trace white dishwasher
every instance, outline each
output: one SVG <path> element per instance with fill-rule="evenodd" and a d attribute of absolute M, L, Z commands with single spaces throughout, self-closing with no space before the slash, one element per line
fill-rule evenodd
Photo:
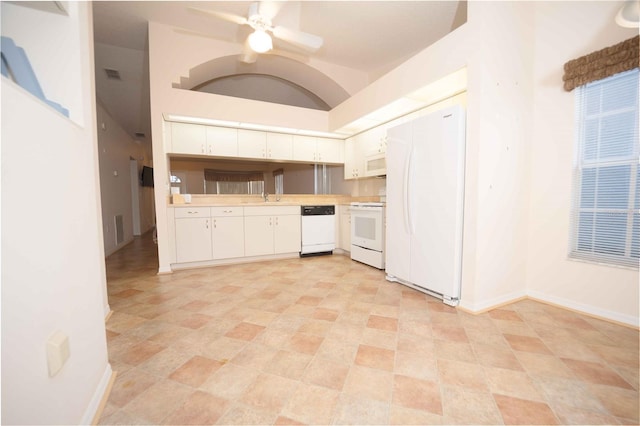
<path fill-rule="evenodd" d="M 313 206 L 301 206 L 301 232 L 302 236 L 300 257 L 331 254 L 335 248 L 335 205 L 315 205 Z"/>

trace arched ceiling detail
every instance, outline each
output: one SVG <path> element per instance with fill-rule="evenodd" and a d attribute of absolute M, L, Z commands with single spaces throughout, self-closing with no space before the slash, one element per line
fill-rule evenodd
<path fill-rule="evenodd" d="M 319 110 L 327 111 L 331 109 L 323 100 L 313 93 L 289 81 L 271 75 L 255 74 L 237 74 L 213 79 L 191 89 L 201 92 L 242 98 Z"/>
<path fill-rule="evenodd" d="M 201 86 L 209 81 L 224 77 L 243 74 L 256 74 L 273 76 L 290 82 L 314 94 L 332 108 L 338 105 L 350 97 L 347 91 L 327 75 L 312 67 L 302 62 L 289 58 L 273 54 L 260 56 L 256 62 L 249 64 L 240 61 L 241 55 L 232 55 L 216 58 L 190 69 L 188 78 L 182 77 L 179 85 L 174 85 L 175 88 L 191 90 Z"/>

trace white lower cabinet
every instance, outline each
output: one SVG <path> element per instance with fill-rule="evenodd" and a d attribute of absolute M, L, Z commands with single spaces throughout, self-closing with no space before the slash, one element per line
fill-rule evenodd
<path fill-rule="evenodd" d="M 275 216 L 274 233 L 274 254 L 285 253 L 300 252 L 301 248 L 301 217 L 299 213 L 300 211 L 298 207 L 298 215 L 289 215 Z"/>
<path fill-rule="evenodd" d="M 339 248 L 346 251 L 351 251 L 351 213 L 348 205 L 340 205 L 339 228 Z"/>
<path fill-rule="evenodd" d="M 296 206 L 271 206 L 259 207 L 245 207 L 244 227 L 245 231 L 245 256 L 254 256 L 300 252 L 301 237 L 300 208 Z"/>
<path fill-rule="evenodd" d="M 212 234 L 213 256 L 213 260 L 237 258 L 245 256 L 244 237 L 243 207 L 224 207 L 211 207 L 212 223 Z"/>
<path fill-rule="evenodd" d="M 270 254 L 274 254 L 274 242 L 273 217 L 269 216 L 252 216 L 244 218 L 245 239 L 245 256 L 257 256 Z"/>
<path fill-rule="evenodd" d="M 176 263 L 197 262 L 299 252 L 301 245 L 301 225 L 300 206 L 270 206 L 226 207 L 178 207 L 174 208 L 175 222 Z"/>
<path fill-rule="evenodd" d="M 244 222 L 242 217 L 213 217 L 213 259 L 225 259 L 241 257 L 245 256 L 244 243 Z"/>
<path fill-rule="evenodd" d="M 176 218 L 175 222 L 176 240 L 176 260 L 178 263 L 210 260 L 212 257 L 212 247 L 211 218 L 207 217 L 194 217 L 192 218 Z"/>

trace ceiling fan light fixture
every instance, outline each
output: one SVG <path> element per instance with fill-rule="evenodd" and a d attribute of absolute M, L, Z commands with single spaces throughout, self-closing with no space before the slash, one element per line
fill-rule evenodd
<path fill-rule="evenodd" d="M 258 53 L 265 53 L 273 48 L 272 40 L 269 34 L 267 34 L 264 30 L 256 29 L 253 33 L 249 35 L 248 41 L 251 49 Z"/>

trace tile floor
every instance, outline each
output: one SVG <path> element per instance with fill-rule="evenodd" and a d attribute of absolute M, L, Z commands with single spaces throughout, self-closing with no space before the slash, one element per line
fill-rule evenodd
<path fill-rule="evenodd" d="M 476 316 L 448 307 L 437 300 L 403 286 L 384 281 L 384 273 L 338 255 L 189 270 L 158 277 L 155 248 L 148 234 L 107 259 L 109 302 L 114 312 L 107 324 L 110 363 L 118 375 L 100 422 L 109 424 L 639 424 L 639 331 L 528 300 L 522 301 Z"/>

